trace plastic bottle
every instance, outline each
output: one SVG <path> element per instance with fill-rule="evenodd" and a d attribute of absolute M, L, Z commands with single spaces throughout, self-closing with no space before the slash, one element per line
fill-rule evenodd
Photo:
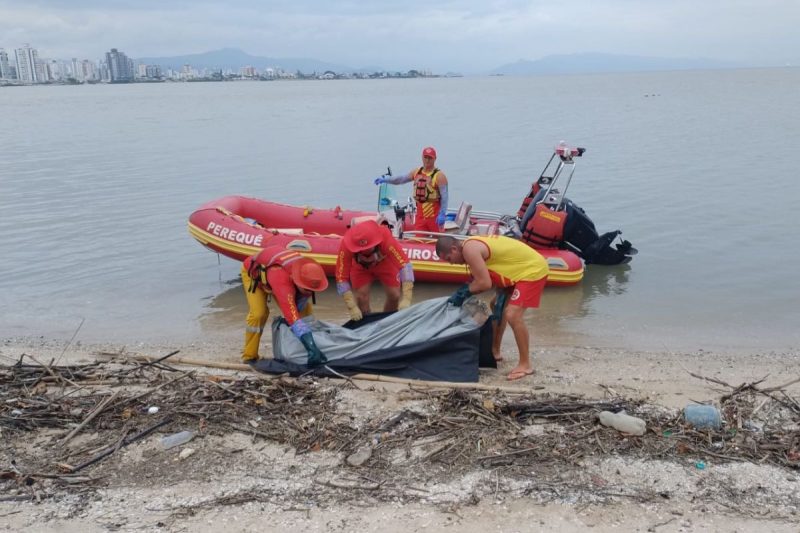
<path fill-rule="evenodd" d="M 616 429 L 621 432 L 636 435 L 644 435 L 646 428 L 646 424 L 642 419 L 628 415 L 623 411 L 616 413 L 606 411 L 602 411 L 599 415 L 599 420 L 601 424 Z"/>
<path fill-rule="evenodd" d="M 707 428 L 718 429 L 721 425 L 721 416 L 719 411 L 714 405 L 700 404 L 689 404 L 684 410 L 684 418 L 686 422 L 699 429 Z"/>
<path fill-rule="evenodd" d="M 170 449 L 174 447 L 182 445 L 192 440 L 195 436 L 194 432 L 190 431 L 181 431 L 181 432 L 169 435 L 162 437 L 161 442 L 162 447 L 166 450 Z"/>

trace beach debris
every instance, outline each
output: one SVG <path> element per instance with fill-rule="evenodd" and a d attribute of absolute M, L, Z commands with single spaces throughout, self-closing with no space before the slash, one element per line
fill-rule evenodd
<path fill-rule="evenodd" d="M 359 467 L 366 463 L 372 455 L 372 446 L 366 445 L 360 448 L 354 453 L 347 457 L 347 462 L 350 466 Z"/>
<path fill-rule="evenodd" d="M 600 423 L 605 426 L 614 428 L 623 433 L 640 436 L 644 435 L 646 431 L 646 422 L 640 418 L 628 415 L 625 411 L 617 412 L 601 411 L 598 416 Z"/>
<path fill-rule="evenodd" d="M 721 426 L 721 416 L 719 411 L 715 406 L 704 404 L 689 404 L 684 409 L 684 418 L 686 422 L 699 429 L 704 429 L 708 428 L 717 429 Z"/>
<path fill-rule="evenodd" d="M 147 408 L 147 413 L 151 415 L 158 413 L 159 409 L 159 407 L 157 406 L 151 406 Z"/>
<path fill-rule="evenodd" d="M 353 386 L 346 382 L 286 378 L 266 379 L 259 375 L 207 375 L 127 361 L 111 361 L 74 365 L 31 363 L 24 357 L 14 364 L 0 365 L 0 432 L 10 457 L 36 439 L 36 454 L 17 454 L 16 464 L 0 464 L 0 493 L 37 500 L 60 491 L 92 491 L 132 466 L 117 451 L 161 430 L 161 441 L 185 432 L 197 437 L 229 435 L 232 431 L 290 449 L 297 456 L 318 451 L 343 458 L 329 474 L 337 481 L 344 473 L 335 469 L 358 467 L 356 482 L 388 497 L 423 493 L 424 480 L 433 475 L 454 476 L 480 469 L 502 469 L 505 475 L 529 479 L 532 468 L 556 471 L 589 459 L 608 457 L 655 458 L 689 465 L 738 462 L 768 464 L 796 471 L 800 466 L 797 430 L 800 425 L 800 403 L 780 387 L 765 387 L 761 381 L 730 387 L 716 403 L 723 425 L 701 430 L 685 421 L 683 410 L 660 408 L 611 393 L 604 399 L 588 399 L 583 395 L 491 390 L 465 390 L 446 387 L 412 389 L 414 406 L 391 413 L 367 413 L 359 419 L 341 414 L 342 401 Z M 622 411 L 636 413 L 637 427 L 651 428 L 636 438 L 621 438 L 617 427 L 597 424 L 598 413 L 606 412 L 618 419 Z M 173 456 L 178 461 L 206 451 L 204 447 L 185 447 Z M 39 497 L 15 492 L 27 490 L 21 480 L 30 480 Z M 586 476 L 587 490 L 598 491 L 599 484 Z M 74 432 L 66 447 L 62 442 Z"/>
<path fill-rule="evenodd" d="M 183 449 L 182 449 L 179 455 L 179 460 L 184 460 L 186 459 L 195 453 L 195 449 L 193 448 L 188 447 Z"/>
<path fill-rule="evenodd" d="M 120 390 L 117 390 L 110 396 L 102 401 L 85 419 L 62 440 L 61 445 L 66 444 L 88 424 L 108 407 L 120 394 Z"/>
<path fill-rule="evenodd" d="M 161 438 L 161 445 L 164 450 L 168 450 L 174 447 L 180 446 L 187 443 L 193 439 L 195 435 L 195 433 L 191 431 L 185 430 L 180 432 L 165 436 Z"/>

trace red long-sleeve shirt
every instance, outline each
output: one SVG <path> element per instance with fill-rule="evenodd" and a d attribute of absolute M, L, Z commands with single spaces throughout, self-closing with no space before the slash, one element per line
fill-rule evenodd
<path fill-rule="evenodd" d="M 291 327 L 300 317 L 300 310 L 304 308 L 308 301 L 309 297 L 304 295 L 298 291 L 289 274 L 283 267 L 278 266 L 274 266 L 267 269 L 266 276 L 269 287 L 274 299 L 277 303 L 285 320 Z"/>

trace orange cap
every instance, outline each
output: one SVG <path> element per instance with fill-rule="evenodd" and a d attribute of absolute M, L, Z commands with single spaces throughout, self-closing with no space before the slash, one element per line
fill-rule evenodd
<path fill-rule="evenodd" d="M 317 292 L 324 291 L 328 286 L 328 280 L 321 265 L 312 259 L 303 257 L 291 263 L 290 268 L 290 274 L 293 282 L 299 287 L 308 290 Z"/>

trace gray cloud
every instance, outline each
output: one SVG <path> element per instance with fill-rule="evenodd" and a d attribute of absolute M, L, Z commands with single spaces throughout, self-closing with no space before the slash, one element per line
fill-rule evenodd
<path fill-rule="evenodd" d="M 641 0 L 567 0 L 562 2 L 509 0 L 452 0 L 433 3 L 419 0 L 279 1 L 234 0 L 224 3 L 201 0 L 34 0 L 18 1 L 0 0 L 0 47 L 13 48 L 27 42 L 39 48 L 44 57 L 97 58 L 114 46 L 134 57 L 194 53 L 225 47 L 239 47 L 253 54 L 280 57 L 310 57 L 354 67 L 376 65 L 392 69 L 429 68 L 440 72 L 445 70 L 480 71 L 519 59 L 536 59 L 549 54 L 595 52 L 672 57 L 706 57 L 753 64 L 778 64 L 798 61 L 800 42 L 795 29 L 800 21 L 800 3 L 795 0 L 726 0 L 653 2 Z"/>

